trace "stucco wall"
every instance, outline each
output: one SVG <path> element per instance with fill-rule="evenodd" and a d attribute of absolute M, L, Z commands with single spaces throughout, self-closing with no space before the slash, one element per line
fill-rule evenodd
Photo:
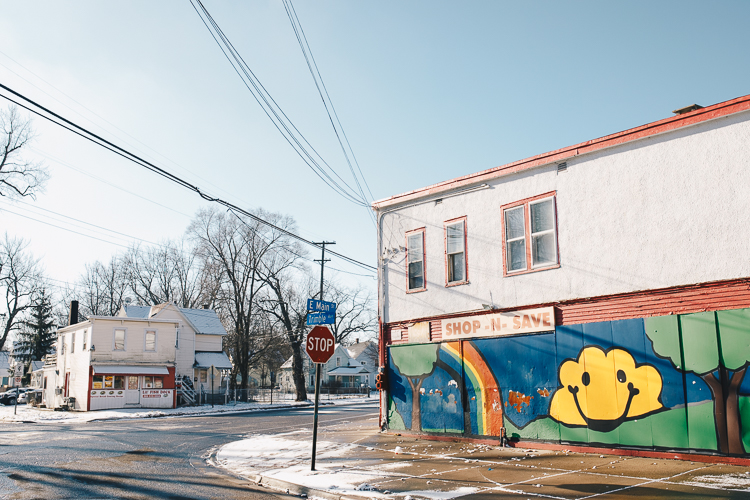
<path fill-rule="evenodd" d="M 512 308 L 541 303 L 750 276 L 750 261 L 745 256 L 750 234 L 750 149 L 750 112 L 744 112 L 568 160 L 568 170 L 558 173 L 555 163 L 491 181 L 490 188 L 444 198 L 438 205 L 432 200 L 386 214 L 382 222 L 383 250 L 405 247 L 405 232 L 425 226 L 427 291 L 405 294 L 405 251 L 389 254 L 384 275 L 383 318 L 385 323 L 481 309 L 483 303 Z M 504 278 L 500 206 L 551 191 L 557 192 L 558 234 L 560 268 Z M 444 222 L 460 216 L 467 216 L 468 284 L 445 288 Z"/>

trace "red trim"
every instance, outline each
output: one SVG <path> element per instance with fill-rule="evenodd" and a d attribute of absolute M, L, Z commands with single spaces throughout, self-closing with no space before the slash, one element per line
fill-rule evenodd
<path fill-rule="evenodd" d="M 444 246 L 445 268 L 445 286 L 450 287 L 462 285 L 469 283 L 468 268 L 468 247 L 467 243 L 468 237 L 467 216 L 461 216 L 444 222 Z M 464 252 L 465 274 L 465 280 L 453 282 L 448 282 L 448 277 L 449 273 L 448 266 L 447 241 L 447 227 L 460 221 L 463 221 L 464 233 Z"/>
<path fill-rule="evenodd" d="M 406 255 L 405 264 L 405 269 L 406 285 L 405 289 L 407 294 L 421 292 L 426 290 L 427 279 L 426 272 L 426 227 L 416 229 L 405 232 Z M 409 289 L 409 266 L 408 243 L 409 236 L 414 234 L 421 231 L 422 237 L 422 243 L 423 283 L 423 287 L 421 288 Z"/>
<path fill-rule="evenodd" d="M 576 453 L 585 453 L 654 458 L 663 459 L 673 459 L 705 463 L 716 463 L 746 466 L 750 466 L 750 458 L 686 453 L 677 453 L 647 450 L 642 450 L 618 448 L 607 448 L 591 446 L 575 446 L 563 444 L 529 441 L 510 441 L 509 446 L 513 448 L 570 451 Z M 386 434 L 405 437 L 444 442 L 464 442 L 497 446 L 500 438 L 477 438 L 457 436 L 449 436 L 405 433 L 388 430 Z"/>
<path fill-rule="evenodd" d="M 86 410 L 84 411 L 89 411 L 91 406 L 90 403 L 91 393 L 93 389 L 93 366 L 89 365 L 89 379 L 87 397 L 87 403 Z"/>
<path fill-rule="evenodd" d="M 634 128 L 528 158 L 490 169 L 457 178 L 373 202 L 372 207 L 377 210 L 423 197 L 485 182 L 507 175 L 530 169 L 539 166 L 562 161 L 573 157 L 667 132 L 741 112 L 750 109 L 750 94 L 680 115 L 674 116 Z"/>
<path fill-rule="evenodd" d="M 406 324 L 425 321 L 437 322 L 454 317 L 479 315 L 533 308 L 555 306 L 555 325 L 566 325 L 677 314 L 685 314 L 697 312 L 746 308 L 750 306 L 750 278 L 737 279 L 642 291 L 631 292 L 565 301 L 522 305 L 490 311 L 459 312 L 445 315 L 417 318 L 385 324 L 384 329 L 388 332 L 393 329 L 404 328 Z"/>
<path fill-rule="evenodd" d="M 534 196 L 500 206 L 501 218 L 502 250 L 503 272 L 503 276 L 506 277 L 519 275 L 559 268 L 560 264 L 558 228 L 556 201 L 556 191 L 552 191 L 547 193 Z M 546 198 L 552 198 L 553 202 L 554 216 L 554 227 L 556 247 L 556 263 L 549 266 L 533 268 L 531 249 L 530 203 Z M 507 268 L 507 250 L 505 224 L 505 211 L 515 208 L 523 206 L 525 233 L 526 269 L 518 271 L 509 272 Z"/>

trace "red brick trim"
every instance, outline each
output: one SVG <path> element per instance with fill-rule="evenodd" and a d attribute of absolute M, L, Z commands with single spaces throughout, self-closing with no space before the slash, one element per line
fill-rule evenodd
<path fill-rule="evenodd" d="M 528 158 L 497 167 L 436 184 L 373 202 L 372 207 L 377 211 L 394 205 L 480 183 L 547 164 L 563 161 L 572 157 L 656 135 L 722 117 L 745 111 L 750 109 L 750 94 L 716 104 L 687 113 L 670 117 L 634 128 Z"/>

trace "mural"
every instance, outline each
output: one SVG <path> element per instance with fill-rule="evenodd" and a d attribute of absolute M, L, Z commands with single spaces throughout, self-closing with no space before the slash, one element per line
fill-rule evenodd
<path fill-rule="evenodd" d="M 743 376 L 750 361 L 750 309 L 559 326 L 553 332 L 509 337 L 486 338 L 431 344 L 394 346 L 389 349 L 389 428 L 422 432 L 482 436 L 499 436 L 503 427 L 511 438 L 673 450 L 678 449 L 739 455 L 750 449 L 750 377 Z"/>
<path fill-rule="evenodd" d="M 659 400 L 662 384 L 661 378 L 657 370 L 649 365 L 637 366 L 634 359 L 626 350 L 614 349 L 606 352 L 597 346 L 584 348 L 576 360 L 567 360 L 560 366 L 559 379 L 562 385 L 555 393 L 550 405 L 549 416 L 562 424 L 585 426 L 597 431 L 607 432 L 615 429 L 625 421 L 637 418 L 660 410 L 664 408 Z"/>

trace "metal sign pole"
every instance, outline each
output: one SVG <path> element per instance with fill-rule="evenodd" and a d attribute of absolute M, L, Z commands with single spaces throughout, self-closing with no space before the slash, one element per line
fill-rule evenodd
<path fill-rule="evenodd" d="M 314 407 L 313 437 L 312 448 L 311 471 L 315 471 L 316 448 L 317 440 L 318 415 L 321 369 L 321 364 L 316 362 L 315 402 Z M 322 252 L 320 263 L 321 263 L 320 290 L 320 300 L 323 301 L 324 280 L 325 248 L 326 244 L 335 244 L 335 242 L 328 242 L 324 241 L 320 243 Z"/>

